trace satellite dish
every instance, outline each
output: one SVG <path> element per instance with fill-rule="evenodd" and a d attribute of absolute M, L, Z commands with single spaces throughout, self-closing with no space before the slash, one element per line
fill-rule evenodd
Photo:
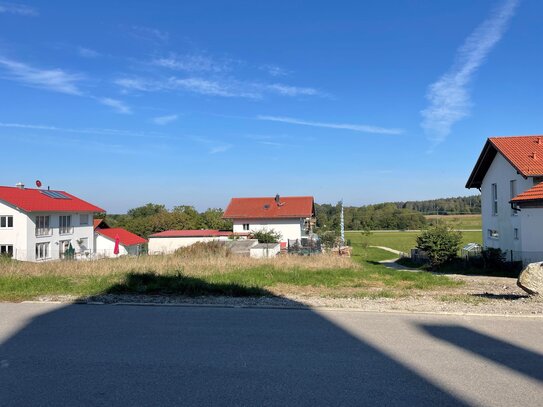
<path fill-rule="evenodd" d="M 43 185 L 42 184 L 40 180 L 36 180 L 36 181 L 35 183 L 38 188 L 39 188 Z"/>

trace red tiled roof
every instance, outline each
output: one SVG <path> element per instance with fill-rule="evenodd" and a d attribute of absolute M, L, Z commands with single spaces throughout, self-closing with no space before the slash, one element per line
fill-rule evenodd
<path fill-rule="evenodd" d="M 543 200 L 543 183 L 540 183 L 518 195 L 510 201 L 514 203 L 519 203 L 532 201 L 536 201 Z"/>
<path fill-rule="evenodd" d="M 12 205 L 26 212 L 106 212 L 102 208 L 95 206 L 68 193 L 63 191 L 50 191 L 53 192 L 59 192 L 70 199 L 59 199 L 50 197 L 44 194 L 48 190 L 43 190 L 26 188 L 22 189 L 15 187 L 0 186 L 0 200 Z"/>
<path fill-rule="evenodd" d="M 492 137 L 488 139 L 508 161 L 524 176 L 538 176 L 543 175 L 543 135 L 539 136 L 534 136 L 499 137 Z"/>
<path fill-rule="evenodd" d="M 161 238 L 164 237 L 211 237 L 228 236 L 232 235 L 232 232 L 227 231 L 211 230 L 169 230 L 157 233 L 149 236 L 154 238 L 157 237 Z"/>
<path fill-rule="evenodd" d="M 95 232 L 109 239 L 114 240 L 119 236 L 119 242 L 124 246 L 129 246 L 147 243 L 147 240 L 122 228 L 109 228 L 103 229 L 97 228 Z"/>
<path fill-rule="evenodd" d="M 245 198 L 232 198 L 222 218 L 231 219 L 253 219 L 258 218 L 262 219 L 271 218 L 310 218 L 314 213 L 314 199 L 310 196 L 302 196 L 298 197 L 281 197 L 279 206 L 275 201 L 275 197 Z"/>
<path fill-rule="evenodd" d="M 500 152 L 505 158 L 519 173 L 525 177 L 532 176 L 539 176 L 543 175 L 543 135 L 535 135 L 533 136 L 491 137 L 486 142 L 474 168 L 466 184 L 466 188 L 480 188 L 485 175 L 498 152 Z"/>
<path fill-rule="evenodd" d="M 94 229 L 101 227 L 109 228 L 109 226 L 105 223 L 104 219 L 94 219 L 93 223 Z"/>

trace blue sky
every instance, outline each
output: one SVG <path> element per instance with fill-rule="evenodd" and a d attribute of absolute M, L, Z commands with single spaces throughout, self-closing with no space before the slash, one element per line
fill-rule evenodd
<path fill-rule="evenodd" d="M 351 206 L 394 200 L 414 200 L 471 194 L 463 187 L 487 136 L 541 134 L 543 126 L 542 74 L 543 3 L 536 1 L 404 1 L 180 2 L 176 1 L 88 2 L 58 1 L 0 2 L 0 185 L 13 185 L 20 180 L 31 186 L 37 178 L 54 189 L 65 189 L 115 213 L 149 202 L 194 205 L 199 209 L 225 206 L 232 196 L 313 195 L 319 203 L 343 201 Z"/>

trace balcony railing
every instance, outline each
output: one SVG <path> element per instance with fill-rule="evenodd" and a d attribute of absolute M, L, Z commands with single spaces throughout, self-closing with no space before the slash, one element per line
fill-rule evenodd
<path fill-rule="evenodd" d="M 74 229 L 72 229 L 74 228 L 70 226 L 68 227 L 59 227 L 59 234 L 62 235 L 73 234 Z"/>
<path fill-rule="evenodd" d="M 50 228 L 36 228 L 35 231 L 35 236 L 38 237 L 47 236 L 51 236 L 52 234 L 52 229 Z"/>

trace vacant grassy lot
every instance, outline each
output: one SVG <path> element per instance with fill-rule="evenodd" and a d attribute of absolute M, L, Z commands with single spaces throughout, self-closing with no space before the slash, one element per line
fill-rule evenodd
<path fill-rule="evenodd" d="M 479 215 L 429 215 L 424 217 L 430 221 L 434 224 L 446 224 L 456 229 L 467 230 L 482 230 L 482 217 L 479 213 Z"/>
<path fill-rule="evenodd" d="M 407 253 L 416 246 L 416 238 L 422 232 L 416 231 L 397 232 L 375 231 L 368 235 L 361 232 L 346 232 L 346 238 L 351 240 L 354 247 L 361 247 L 365 245 L 376 246 L 382 246 L 392 248 Z M 469 242 L 482 243 L 482 232 L 479 231 L 475 232 L 462 232 L 464 244 Z"/>
<path fill-rule="evenodd" d="M 86 297 L 104 294 L 158 294 L 191 296 L 210 295 L 243 296 L 302 295 L 336 297 L 389 297 L 404 296 L 415 290 L 446 289 L 460 284 L 445 277 L 424 273 L 413 273 L 390 270 L 376 262 L 390 258 L 390 254 L 381 250 L 355 245 L 352 258 L 323 255 L 307 257 L 289 256 L 265 260 L 220 255 L 212 256 L 144 256 L 137 258 L 121 258 L 84 262 L 70 261 L 39 263 L 27 263 L 5 260 L 0 265 L 0 300 L 16 301 L 47 296 L 51 297 L 67 295 L 78 297 Z"/>

